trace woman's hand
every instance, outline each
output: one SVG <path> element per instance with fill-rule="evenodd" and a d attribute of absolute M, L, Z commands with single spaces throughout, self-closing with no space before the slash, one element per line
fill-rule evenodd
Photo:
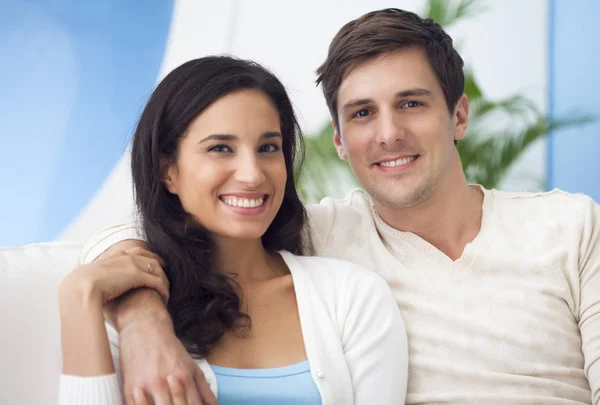
<path fill-rule="evenodd" d="M 158 292 L 164 301 L 168 302 L 169 288 L 167 279 L 162 269 L 159 257 L 144 249 L 134 248 L 111 256 L 106 259 L 81 266 L 64 279 L 60 287 L 59 292 L 62 305 L 66 301 L 73 302 L 73 296 L 83 300 L 87 303 L 97 303 L 101 305 L 122 295 L 131 290 L 142 287 L 152 288 Z"/>
<path fill-rule="evenodd" d="M 166 302 L 168 298 L 168 284 L 157 256 L 142 249 L 131 249 L 102 260 L 79 267 L 63 280 L 59 288 L 59 303 L 61 319 L 61 333 L 64 374 L 80 376 L 106 375 L 115 372 L 104 322 L 103 309 L 105 303 L 131 290 L 141 287 L 148 287 L 157 291 Z"/>

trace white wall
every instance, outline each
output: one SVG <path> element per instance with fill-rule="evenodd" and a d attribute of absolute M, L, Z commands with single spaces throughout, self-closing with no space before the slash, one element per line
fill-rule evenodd
<path fill-rule="evenodd" d="M 288 88 L 306 133 L 317 131 L 328 119 L 328 112 L 321 92 L 314 84 L 314 71 L 324 59 L 329 42 L 343 24 L 371 10 L 387 7 L 396 7 L 418 12 L 422 10 L 424 0 L 361 0 L 305 0 L 296 2 L 271 0 L 256 0 L 250 1 L 230 0 L 214 1 L 180 0 L 176 2 L 166 53 L 158 80 L 178 65 L 190 59 L 214 53 L 228 53 L 258 61 L 276 73 Z M 485 93 L 492 98 L 500 98 L 524 91 L 544 112 L 546 108 L 547 58 L 547 0 L 497 0 L 488 2 L 487 10 L 474 19 L 451 29 L 450 33 L 460 45 L 461 53 L 467 65 L 472 67 Z M 62 236 L 62 240 L 86 240 L 95 230 L 122 220 L 132 209 L 128 162 L 124 157 L 96 196 Z M 530 178 L 543 180 L 545 176 L 545 142 L 539 142 L 517 165 L 504 184 L 505 189 L 534 190 L 539 186 Z"/>

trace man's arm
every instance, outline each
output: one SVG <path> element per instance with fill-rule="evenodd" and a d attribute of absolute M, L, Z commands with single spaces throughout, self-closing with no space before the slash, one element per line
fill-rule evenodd
<path fill-rule="evenodd" d="M 168 388 L 167 376 L 175 376 L 181 382 L 189 405 L 217 405 L 216 400 L 205 379 L 201 370 L 175 335 L 171 319 L 162 299 L 154 289 L 137 289 L 123 296 L 105 309 L 105 316 L 109 322 L 113 324 L 119 333 L 121 355 L 120 360 L 126 401 L 128 405 L 134 405 L 133 390 L 140 387 L 153 401 L 164 395 Z M 126 250 L 137 248 L 140 254 L 151 254 L 136 223 L 132 222 L 108 228 L 95 234 L 85 246 L 82 252 L 82 262 L 102 261 Z"/>
<path fill-rule="evenodd" d="M 98 258 L 105 258 L 127 249 L 135 247 L 142 247 L 147 248 L 145 241 L 145 237 L 138 222 L 132 221 L 109 227 L 101 230 L 93 235 L 87 243 L 83 247 L 80 258 L 80 264 L 88 264 Z"/>
<path fill-rule="evenodd" d="M 592 404 L 600 405 L 600 206 L 589 199 L 582 231 L 579 262 L 580 268 L 580 294 L 581 300 L 579 318 L 579 326 L 582 338 L 582 348 L 585 360 L 584 370 L 589 382 L 592 394 Z"/>

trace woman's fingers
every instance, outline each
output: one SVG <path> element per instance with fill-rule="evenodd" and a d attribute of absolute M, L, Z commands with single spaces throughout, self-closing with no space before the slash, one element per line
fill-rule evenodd
<path fill-rule="evenodd" d="M 157 291 L 162 297 L 164 302 L 167 303 L 169 298 L 169 291 L 167 286 L 162 278 L 158 275 L 146 272 L 139 272 L 140 282 L 140 287 L 143 286 L 151 288 Z"/>
<path fill-rule="evenodd" d="M 135 248 L 128 249 L 122 252 L 125 254 L 137 256 L 142 256 L 147 258 L 152 259 L 157 261 L 161 267 L 164 267 L 164 263 L 163 261 L 159 256 L 152 252 L 148 250 L 141 247 L 133 247 Z"/>
<path fill-rule="evenodd" d="M 136 267 L 143 272 L 151 274 L 160 278 L 163 282 L 167 289 L 169 289 L 169 282 L 163 269 L 161 263 L 157 260 L 153 258 L 142 256 L 131 256 L 131 258 L 134 262 Z"/>

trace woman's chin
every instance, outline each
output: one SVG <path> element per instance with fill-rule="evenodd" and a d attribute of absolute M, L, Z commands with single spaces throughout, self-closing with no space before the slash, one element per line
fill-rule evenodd
<path fill-rule="evenodd" d="M 259 241 L 262 237 L 266 231 L 268 227 L 262 226 L 246 226 L 244 227 L 240 227 L 240 229 L 230 229 L 226 231 L 218 231 L 212 232 L 216 237 L 221 238 L 240 241 Z"/>

